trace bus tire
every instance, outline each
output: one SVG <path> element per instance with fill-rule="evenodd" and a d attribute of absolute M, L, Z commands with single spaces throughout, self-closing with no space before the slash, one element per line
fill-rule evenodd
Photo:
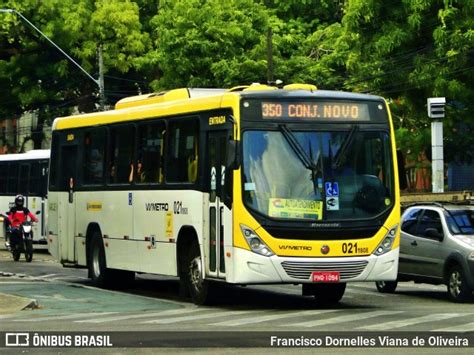
<path fill-rule="evenodd" d="M 375 282 L 377 290 L 381 293 L 394 293 L 397 287 L 398 283 L 397 281 L 377 281 Z"/>
<path fill-rule="evenodd" d="M 100 287 L 109 287 L 113 284 L 112 279 L 113 276 L 111 270 L 107 268 L 106 263 L 105 251 L 104 248 L 101 234 L 99 232 L 95 231 L 92 236 L 90 245 L 90 249 L 88 254 L 89 258 L 88 264 L 89 272 L 90 277 L 94 285 Z"/>
<path fill-rule="evenodd" d="M 311 292 L 314 296 L 317 303 L 322 305 L 338 303 L 342 298 L 344 294 L 346 287 L 346 283 L 324 283 L 318 284 L 311 285 Z"/>
<path fill-rule="evenodd" d="M 472 294 L 472 290 L 468 286 L 466 278 L 462 269 L 459 265 L 455 265 L 450 269 L 448 273 L 447 286 L 448 295 L 450 300 L 454 302 L 458 302 L 459 303 L 467 301 Z"/>
<path fill-rule="evenodd" d="M 192 302 L 197 305 L 202 305 L 210 303 L 210 281 L 204 278 L 204 271 L 202 267 L 202 262 L 199 245 L 197 242 L 193 242 L 189 249 L 185 264 L 185 268 L 181 274 L 183 283 L 190 295 Z"/>

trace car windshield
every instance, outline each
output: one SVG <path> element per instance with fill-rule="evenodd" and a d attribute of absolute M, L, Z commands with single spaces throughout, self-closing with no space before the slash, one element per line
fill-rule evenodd
<path fill-rule="evenodd" d="M 447 220 L 448 225 L 451 233 L 455 234 L 474 235 L 474 209 L 467 209 L 463 210 L 450 210 Z"/>
<path fill-rule="evenodd" d="M 363 131 L 359 126 L 353 126 L 347 130 L 337 131 L 295 131 L 283 125 L 277 130 L 248 130 L 243 133 L 243 195 L 245 203 L 249 208 L 269 217 L 288 219 L 327 220 L 345 220 L 359 218 L 370 218 L 389 208 L 393 203 L 393 172 L 390 140 L 387 131 Z"/>

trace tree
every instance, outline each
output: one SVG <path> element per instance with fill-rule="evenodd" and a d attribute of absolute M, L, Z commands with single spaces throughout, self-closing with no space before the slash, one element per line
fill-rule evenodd
<path fill-rule="evenodd" d="M 474 90 L 471 83 L 474 78 L 473 52 L 474 44 L 473 17 L 474 3 L 462 1 L 435 1 L 425 0 L 392 2 L 388 3 L 372 0 L 350 0 L 346 2 L 340 28 L 335 24 L 319 30 L 320 35 L 327 35 L 331 27 L 335 30 L 334 37 L 331 41 L 333 50 L 323 55 L 312 67 L 323 73 L 335 73 L 335 84 L 339 83 L 344 90 L 375 93 L 389 98 L 396 113 L 395 122 L 396 126 L 411 129 L 429 125 L 426 110 L 426 97 L 446 96 L 449 104 L 446 122 L 447 145 L 445 152 L 449 160 L 456 156 L 467 160 L 473 154 L 472 150 L 450 144 L 461 129 L 469 134 L 464 142 L 471 147 L 474 142 L 472 133 L 474 121 L 469 113 L 474 97 Z"/>
<path fill-rule="evenodd" d="M 51 0 L 39 2 L 32 0 L 17 1 L 13 0 L 5 3 L 2 7 L 15 9 L 21 13 L 62 49 L 77 61 L 87 72 L 97 79 L 97 47 L 103 45 L 104 60 L 106 71 L 111 77 L 111 81 L 106 81 L 107 95 L 111 98 L 118 91 L 128 90 L 127 96 L 138 91 L 132 77 L 137 77 L 142 65 L 141 59 L 151 45 L 148 34 L 141 31 L 138 5 L 132 1 L 109 0 L 94 1 L 90 0 L 78 2 L 71 0 Z M 40 126 L 44 120 L 50 121 L 56 116 L 68 113 L 75 106 L 84 111 L 92 111 L 96 109 L 98 86 L 83 73 L 43 37 L 17 15 L 1 13 L 3 19 L 1 27 L 0 78 L 6 99 L 0 105 L 0 117 L 11 117 L 29 110 L 39 110 Z M 134 73 L 129 81 L 112 82 L 112 78 L 128 72 Z"/>
<path fill-rule="evenodd" d="M 262 5 L 251 0 L 230 0 L 225 2 L 218 0 L 188 0 L 184 1 L 161 1 L 158 13 L 152 20 L 155 49 L 153 55 L 160 68 L 161 76 L 151 83 L 156 90 L 179 87 L 217 87 L 238 85 L 255 81 L 266 82 L 266 36 L 269 18 L 269 14 Z"/>

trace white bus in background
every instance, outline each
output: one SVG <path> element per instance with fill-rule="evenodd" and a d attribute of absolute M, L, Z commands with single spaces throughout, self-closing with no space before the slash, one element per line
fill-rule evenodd
<path fill-rule="evenodd" d="M 46 235 L 47 207 L 47 187 L 50 150 L 33 150 L 25 153 L 0 155 L 0 212 L 5 215 L 14 204 L 14 199 L 17 194 L 21 194 L 25 196 L 25 205 L 32 213 L 36 215 L 39 221 L 33 227 L 33 242 L 37 245 L 47 245 Z M 0 228 L 0 236 L 2 243 L 5 238 L 5 225 L 2 218 L 2 228 Z"/>

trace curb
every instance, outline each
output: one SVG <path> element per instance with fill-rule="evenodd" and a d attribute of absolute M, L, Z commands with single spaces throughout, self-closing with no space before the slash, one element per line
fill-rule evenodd
<path fill-rule="evenodd" d="M 11 294 L 0 293 L 0 316 L 5 315 L 13 314 L 19 311 L 28 310 L 32 310 L 40 308 L 38 301 L 35 299 L 31 299 L 24 297 Z"/>
<path fill-rule="evenodd" d="M 30 302 L 24 307 L 20 310 L 31 310 L 40 308 L 40 306 L 37 300 L 35 299 L 30 299 Z"/>

